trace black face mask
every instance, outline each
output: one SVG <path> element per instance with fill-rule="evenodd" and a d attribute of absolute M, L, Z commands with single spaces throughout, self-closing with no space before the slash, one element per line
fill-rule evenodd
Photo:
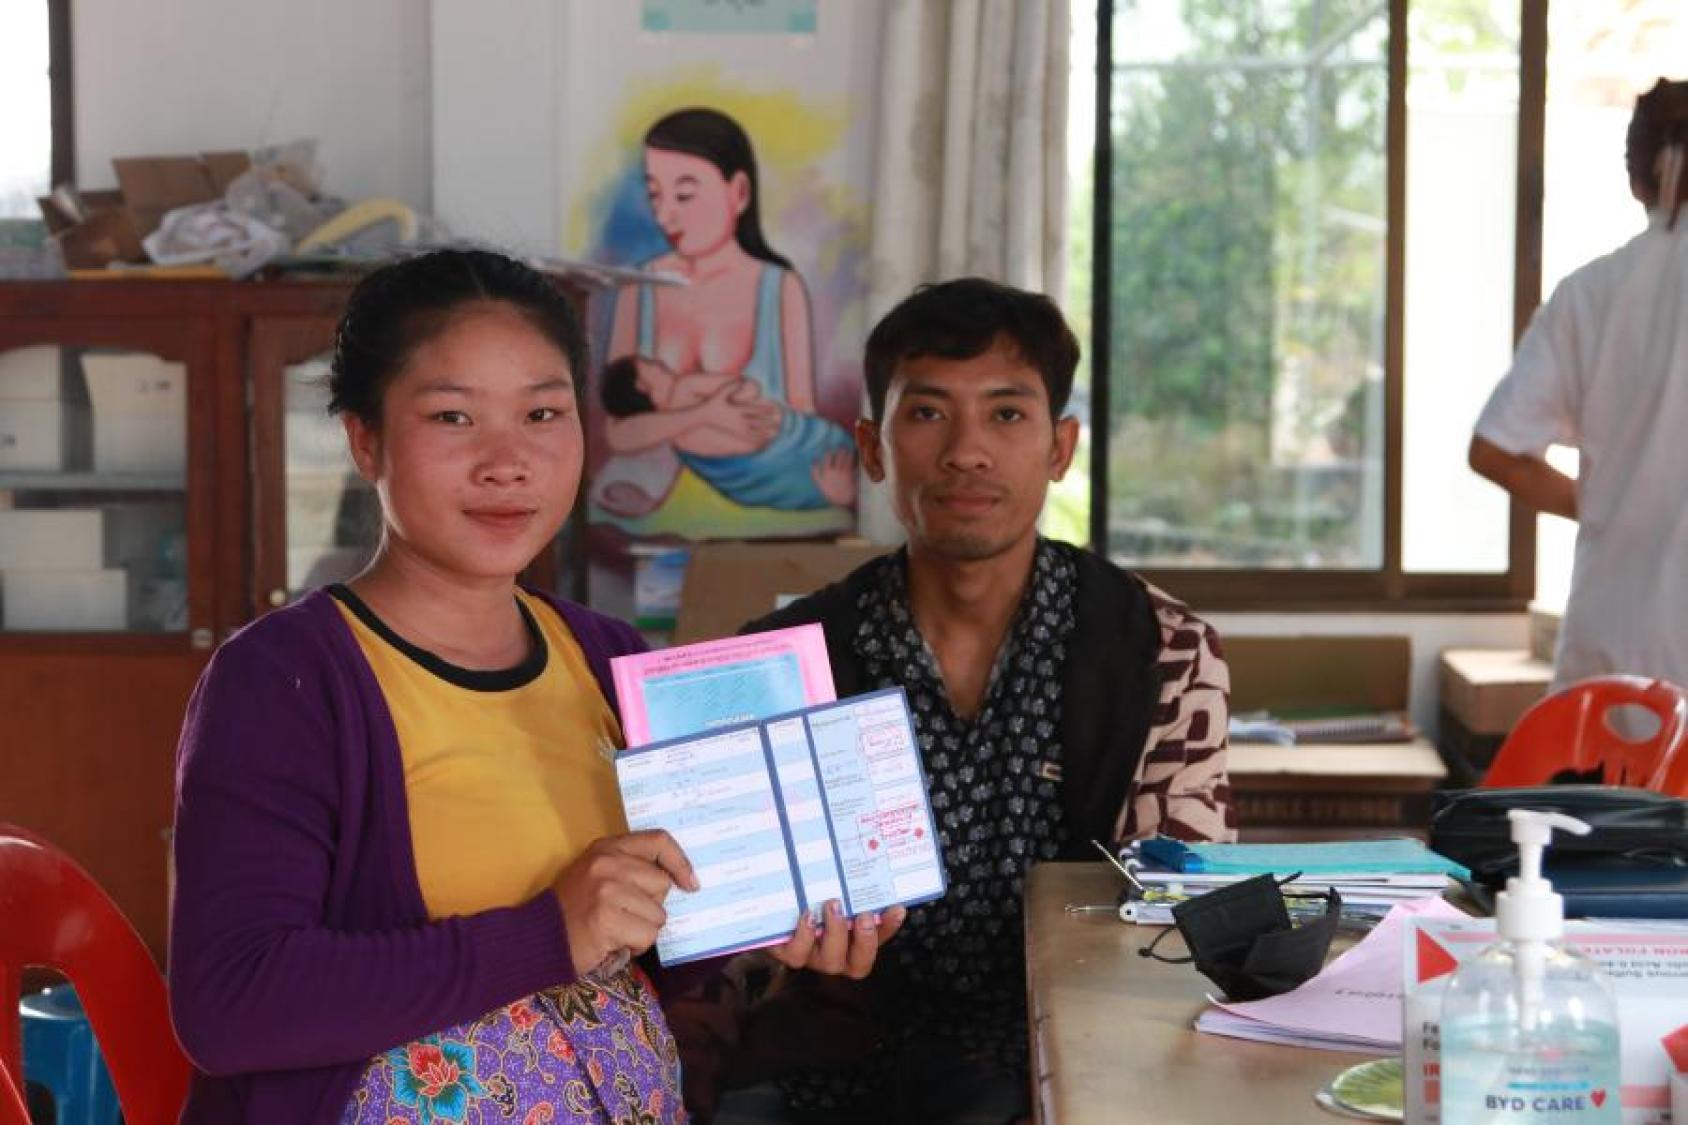
<path fill-rule="evenodd" d="M 1292 925 L 1279 884 L 1269 875 L 1260 875 L 1205 893 L 1174 906 L 1171 913 L 1191 952 L 1186 958 L 1168 958 L 1153 952 L 1166 931 L 1139 954 L 1173 964 L 1193 963 L 1233 1001 L 1258 1000 L 1292 990 L 1319 973 L 1340 919 L 1341 898 L 1334 889 L 1317 896 L 1328 900 L 1324 914 L 1299 926 Z"/>

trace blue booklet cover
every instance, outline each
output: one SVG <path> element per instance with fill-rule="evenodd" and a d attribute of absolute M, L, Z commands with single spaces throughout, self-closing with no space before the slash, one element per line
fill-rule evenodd
<path fill-rule="evenodd" d="M 693 894 L 674 889 L 663 904 L 669 917 L 656 942 L 659 959 L 667 966 L 785 941 L 793 932 L 801 911 L 817 912 L 828 899 L 839 899 L 847 915 L 930 901 L 944 894 L 946 879 L 916 740 L 903 690 L 895 688 L 640 747 L 619 754 L 616 768 L 629 826 L 633 830 L 663 828 L 673 835 L 693 864 L 702 888 Z"/>

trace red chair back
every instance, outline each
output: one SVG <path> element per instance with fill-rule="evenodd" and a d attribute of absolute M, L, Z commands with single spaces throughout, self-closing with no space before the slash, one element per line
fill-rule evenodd
<path fill-rule="evenodd" d="M 46 967 L 67 976 L 77 991 L 111 1074 L 128 1125 L 161 1125 L 177 1121 L 186 1096 L 192 1069 L 173 1034 L 164 980 L 136 931 L 95 881 L 67 855 L 26 831 L 0 822 L 0 956 L 0 1068 L 21 1084 L 21 1028 L 17 1017 L 23 968 Z"/>
<path fill-rule="evenodd" d="M 1688 692 L 1666 681 L 1614 674 L 1582 681 L 1537 703 L 1521 718 L 1500 749 L 1483 780 L 1482 787 L 1522 787 L 1572 781 L 1644 788 L 1678 797 L 1688 797 Z M 1641 707 L 1657 717 L 1660 728 L 1650 737 L 1637 742 L 1625 738 L 1609 725 L 1608 714 L 1614 707 Z"/>

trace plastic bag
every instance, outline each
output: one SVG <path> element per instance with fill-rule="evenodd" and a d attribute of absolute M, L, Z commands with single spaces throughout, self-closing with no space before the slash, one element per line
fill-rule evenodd
<path fill-rule="evenodd" d="M 143 247 L 154 262 L 164 265 L 212 262 L 229 275 L 238 278 L 250 275 L 274 258 L 286 252 L 289 243 L 283 234 L 259 220 L 232 210 L 224 202 L 210 202 L 177 208 L 166 213 L 157 229 L 143 240 Z"/>

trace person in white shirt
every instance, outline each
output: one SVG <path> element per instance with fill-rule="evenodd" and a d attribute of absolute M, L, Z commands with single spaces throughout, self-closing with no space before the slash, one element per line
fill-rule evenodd
<path fill-rule="evenodd" d="M 1663 80 L 1639 99 L 1627 134 L 1626 161 L 1632 192 L 1648 211 L 1648 228 L 1630 242 L 1570 274 L 1537 312 L 1518 346 L 1512 368 L 1496 388 L 1478 419 L 1468 455 L 1471 467 L 1529 506 L 1579 522 L 1572 583 L 1555 662 L 1554 691 L 1587 677 L 1619 671 L 1688 684 L 1688 222 L 1679 221 L 1688 189 L 1688 82 Z M 1542 457 L 1550 444 L 1575 447 L 1581 455 L 1575 480 L 1549 466 Z"/>

